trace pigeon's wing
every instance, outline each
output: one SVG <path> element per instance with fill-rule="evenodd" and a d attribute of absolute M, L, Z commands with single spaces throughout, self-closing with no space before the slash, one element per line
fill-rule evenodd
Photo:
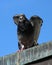
<path fill-rule="evenodd" d="M 34 25 L 39 23 L 40 26 L 41 24 L 41 27 L 43 22 L 42 18 L 38 17 L 40 16 L 35 15 L 30 18 L 30 23 L 31 21 L 32 26 L 36 26 Z"/>
<path fill-rule="evenodd" d="M 32 16 L 30 19 L 30 21 L 34 29 L 34 38 L 35 42 L 37 42 L 39 35 L 41 27 L 43 22 L 41 18 L 38 16 Z"/>

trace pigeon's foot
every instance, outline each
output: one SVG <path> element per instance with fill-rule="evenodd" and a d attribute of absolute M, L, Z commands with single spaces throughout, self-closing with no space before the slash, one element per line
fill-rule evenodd
<path fill-rule="evenodd" d="M 21 52 L 25 49 L 21 48 L 21 49 L 17 51 L 20 52 Z"/>

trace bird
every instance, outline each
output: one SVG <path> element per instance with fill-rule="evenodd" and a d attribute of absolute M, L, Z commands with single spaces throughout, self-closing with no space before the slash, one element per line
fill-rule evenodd
<path fill-rule="evenodd" d="M 13 17 L 14 22 L 17 26 L 17 30 L 18 40 L 18 46 L 20 51 L 21 49 L 21 51 L 25 49 L 32 48 L 30 47 L 37 46 L 38 45 L 37 41 L 39 36 L 41 27 L 43 22 L 42 18 L 41 18 L 38 16 L 37 15 L 31 16 L 32 17 L 28 20 L 24 14 L 19 14 L 14 16 Z"/>

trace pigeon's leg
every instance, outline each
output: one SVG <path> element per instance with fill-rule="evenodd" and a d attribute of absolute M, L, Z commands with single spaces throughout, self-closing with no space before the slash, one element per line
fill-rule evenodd
<path fill-rule="evenodd" d="M 19 52 L 24 50 L 24 45 L 18 42 Z"/>
<path fill-rule="evenodd" d="M 34 46 L 35 46 L 39 45 L 34 39 Z"/>

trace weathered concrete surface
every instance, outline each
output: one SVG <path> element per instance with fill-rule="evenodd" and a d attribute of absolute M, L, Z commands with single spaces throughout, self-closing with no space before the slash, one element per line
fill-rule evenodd
<path fill-rule="evenodd" d="M 18 53 L 13 53 L 15 54 L 9 54 L 11 55 L 4 56 L 0 58 L 0 65 L 17 65 L 18 57 Z"/>
<path fill-rule="evenodd" d="M 50 56 L 45 58 L 44 58 L 33 62 L 25 64 L 26 65 L 52 65 L 52 56 Z"/>
<path fill-rule="evenodd" d="M 38 46 L 36 46 L 25 50 L 19 53 L 16 52 L 16 53 L 13 54 L 10 54 L 11 55 L 3 56 L 3 57 L 0 57 L 0 65 L 45 65 L 45 63 L 47 63 L 46 65 L 52 65 L 52 42 L 49 42 L 45 44 L 44 43 Z M 45 60 L 45 58 L 47 59 L 47 57 L 49 57 L 50 56 L 50 59 L 47 60 Z M 49 61 L 50 63 L 47 62 Z M 43 61 L 44 59 L 45 61 Z M 30 63 L 30 64 L 27 64 Z M 44 63 L 44 62 L 46 62 Z M 42 63 L 43 63 L 43 64 Z"/>
<path fill-rule="evenodd" d="M 20 53 L 20 65 L 21 65 L 33 62 L 34 61 L 36 61 L 47 57 L 52 55 L 52 42 L 48 42 L 50 43 L 39 45 L 41 46 L 38 46 L 25 50 L 24 51 Z"/>

